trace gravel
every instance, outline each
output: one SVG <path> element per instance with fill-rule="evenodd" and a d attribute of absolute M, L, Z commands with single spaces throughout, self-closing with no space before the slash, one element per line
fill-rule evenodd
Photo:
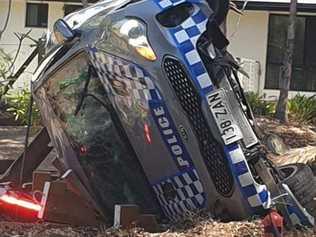
<path fill-rule="evenodd" d="M 229 222 L 229 223 L 216 222 L 208 218 L 195 217 L 179 224 L 167 226 L 162 226 L 162 230 L 157 233 L 151 233 L 145 232 L 140 229 L 132 229 L 128 231 L 124 230 L 118 230 L 113 228 L 95 227 L 74 227 L 51 223 L 44 223 L 40 222 L 34 223 L 24 223 L 0 220 L 0 237 L 79 237 L 103 237 L 107 236 L 130 237 L 189 237 L 193 236 L 224 237 L 259 237 L 263 236 L 263 228 L 260 221 Z M 266 131 L 279 134 L 286 140 L 287 145 L 293 148 L 308 146 L 315 146 L 316 138 L 316 133 L 311 129 L 305 127 L 303 128 L 296 126 L 281 125 L 273 119 L 267 119 L 263 118 L 258 120 L 261 128 Z M 23 149 L 23 145 L 25 129 L 24 127 L 0 127 L 0 159 L 15 159 Z M 316 236 L 316 232 L 310 230 L 304 232 L 294 231 L 288 232 L 283 236 L 288 237 L 309 237 Z"/>

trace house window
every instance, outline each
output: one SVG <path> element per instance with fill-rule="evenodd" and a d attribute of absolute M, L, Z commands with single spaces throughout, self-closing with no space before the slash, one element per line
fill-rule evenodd
<path fill-rule="evenodd" d="M 41 27 L 45 28 L 47 27 L 48 19 L 48 4 L 31 3 L 27 3 L 26 8 L 26 27 Z"/>
<path fill-rule="evenodd" d="M 290 86 L 290 90 L 299 91 L 316 91 L 316 30 L 315 32 L 316 24 L 316 16 L 297 16 L 295 47 L 293 58 L 292 73 L 292 77 Z M 268 49 L 267 56 L 267 67 L 265 89 L 278 89 L 279 78 L 287 40 L 287 32 L 289 17 L 286 15 L 280 15 L 270 14 L 269 25 Z"/>
<path fill-rule="evenodd" d="M 65 16 L 71 13 L 79 10 L 83 8 L 82 7 L 81 5 L 64 5 L 64 14 Z"/>

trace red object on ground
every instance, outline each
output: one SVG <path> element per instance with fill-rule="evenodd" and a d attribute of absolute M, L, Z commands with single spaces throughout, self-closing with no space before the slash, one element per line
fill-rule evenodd
<path fill-rule="evenodd" d="M 276 210 L 272 210 L 263 218 L 262 222 L 264 227 L 264 237 L 282 237 L 283 235 L 284 226 L 283 225 L 283 218 Z"/>
<path fill-rule="evenodd" d="M 148 123 L 144 124 L 144 131 L 146 140 L 148 144 L 151 144 L 152 141 L 150 128 L 148 124 L 146 124 Z"/>
<path fill-rule="evenodd" d="M 27 194 L 17 191 L 7 191 L 6 193 L 2 193 L 2 195 L 0 195 L 0 203 L 1 213 L 5 215 L 20 219 L 27 220 L 32 220 L 37 219 L 37 214 L 41 209 L 41 205 L 40 205 L 34 201 L 31 195 Z"/>
<path fill-rule="evenodd" d="M 88 149 L 85 145 L 81 145 L 79 151 L 80 151 L 80 155 L 83 156 L 87 155 L 88 153 Z"/>
<path fill-rule="evenodd" d="M 40 211 L 41 207 L 40 205 L 33 203 L 35 202 L 30 202 L 26 200 L 15 198 L 17 197 L 10 196 L 6 194 L 4 194 L 4 195 L 0 197 L 0 200 L 6 203 L 18 206 L 19 207 L 28 209 L 36 211 Z"/>

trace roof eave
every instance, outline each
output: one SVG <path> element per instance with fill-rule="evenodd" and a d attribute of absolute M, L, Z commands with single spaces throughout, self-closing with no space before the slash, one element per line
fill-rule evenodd
<path fill-rule="evenodd" d="M 289 3 L 268 2 L 259 1 L 250 1 L 252 2 L 248 2 L 245 9 L 248 10 L 252 10 L 271 11 L 289 11 Z M 306 4 L 298 3 L 297 7 L 297 11 L 300 12 L 316 12 L 316 4 Z M 240 0 L 236 0 L 234 1 L 239 8 L 242 8 L 244 4 L 245 1 Z"/>

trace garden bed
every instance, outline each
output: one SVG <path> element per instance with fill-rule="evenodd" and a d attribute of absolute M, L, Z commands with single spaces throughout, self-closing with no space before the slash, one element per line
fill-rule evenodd
<path fill-rule="evenodd" d="M 87 237 L 122 236 L 133 236 L 138 237 L 142 236 L 163 237 L 183 237 L 200 236 L 217 237 L 221 236 L 226 237 L 256 237 L 263 236 L 263 229 L 261 223 L 257 221 L 232 222 L 226 223 L 217 222 L 209 218 L 203 218 L 198 216 L 186 222 L 175 225 L 163 226 L 161 231 L 157 233 L 148 233 L 144 232 L 140 229 L 134 229 L 127 231 L 110 228 L 108 229 L 100 227 L 74 227 L 49 223 L 21 223 L 4 220 L 0 221 L 0 232 L 3 237 L 15 236 L 26 237 L 79 237 L 83 236 Z M 279 134 L 285 141 L 286 145 L 290 148 L 300 149 L 301 152 L 306 149 L 313 149 L 311 147 L 316 147 L 316 138 L 315 127 L 304 125 L 302 126 L 296 123 L 291 123 L 287 125 L 283 125 L 272 119 L 263 117 L 258 119 L 259 126 L 266 133 Z M 0 159 L 15 159 L 23 151 L 24 145 L 23 146 L 25 131 L 25 127 L 8 127 L 2 126 L 0 129 Z M 302 237 L 309 237 L 316 236 L 311 230 L 306 232 L 289 232 L 283 236 L 288 237 L 297 236 Z M 270 154 L 270 157 L 281 164 L 292 161 L 289 155 L 279 156 L 274 156 Z M 308 145 L 310 148 L 302 148 Z"/>

